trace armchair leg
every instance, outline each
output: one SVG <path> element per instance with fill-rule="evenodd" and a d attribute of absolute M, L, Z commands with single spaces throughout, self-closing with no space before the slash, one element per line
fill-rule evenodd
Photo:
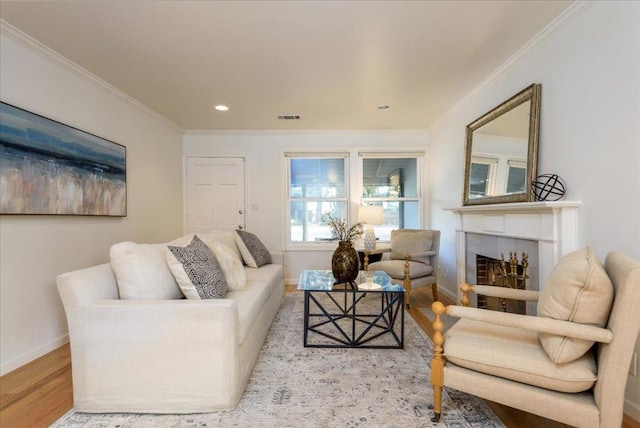
<path fill-rule="evenodd" d="M 405 290 L 405 302 L 407 309 L 410 309 L 410 302 L 411 288 L 412 290 L 411 284 L 409 267 L 409 263 L 410 255 L 406 253 L 405 258 L 404 272 L 403 287 Z"/>
<path fill-rule="evenodd" d="M 435 319 L 433 323 L 434 333 L 433 339 L 434 345 L 434 351 L 431 363 L 431 381 L 433 389 L 434 399 L 434 413 L 433 422 L 439 422 L 442 411 L 441 407 L 442 401 L 442 393 L 444 382 L 444 368 L 446 361 L 443 355 L 443 351 L 444 337 L 442 332 L 444 325 L 441 320 L 441 316 L 445 311 L 444 305 L 437 301 L 432 304 L 432 310 L 435 315 Z"/>
<path fill-rule="evenodd" d="M 441 415 L 441 405 L 442 393 L 442 389 L 443 388 L 434 386 L 433 388 L 434 392 L 434 415 L 432 419 L 431 420 L 436 423 L 440 421 Z"/>
<path fill-rule="evenodd" d="M 432 284 L 432 293 L 434 301 L 439 301 L 438 291 L 438 287 L 437 283 L 433 283 L 435 284 Z"/>

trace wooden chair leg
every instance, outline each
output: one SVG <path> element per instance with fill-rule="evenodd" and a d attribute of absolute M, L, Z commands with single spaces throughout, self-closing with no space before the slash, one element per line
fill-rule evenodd
<path fill-rule="evenodd" d="M 445 311 L 444 305 L 437 301 L 432 304 L 432 310 L 435 315 L 435 319 L 433 323 L 434 333 L 433 338 L 434 346 L 434 350 L 431 362 L 431 381 L 433 389 L 434 399 L 434 413 L 433 422 L 439 422 L 442 412 L 442 393 L 444 382 L 444 368 L 446 361 L 443 355 L 443 351 L 444 337 L 442 332 L 444 325 L 441 320 L 441 316 Z"/>
<path fill-rule="evenodd" d="M 407 309 L 410 309 L 410 297 L 411 291 L 410 268 L 409 261 L 411 257 L 409 254 L 405 254 L 405 259 L 404 272 L 403 287 L 405 290 L 405 302 Z"/>
<path fill-rule="evenodd" d="M 432 284 L 432 293 L 434 301 L 439 301 L 438 290 L 438 288 L 437 283 L 433 283 L 435 284 Z"/>

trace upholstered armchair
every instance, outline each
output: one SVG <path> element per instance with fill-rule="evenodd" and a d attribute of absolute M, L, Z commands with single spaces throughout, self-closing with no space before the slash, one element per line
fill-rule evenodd
<path fill-rule="evenodd" d="M 431 380 L 434 390 L 434 421 L 440 420 L 443 386 L 454 389 L 577 427 L 620 427 L 623 415 L 625 385 L 634 347 L 640 328 L 640 264 L 619 252 L 610 253 L 603 264 L 587 249 L 566 255 L 555 267 L 541 293 L 488 286 L 461 286 L 463 305 L 468 303 L 467 293 L 474 292 L 491 296 L 538 302 L 537 316 L 512 314 L 461 306 L 445 306 L 436 301 L 432 306 L 435 316 L 434 353 L 431 364 Z M 446 314 L 462 318 L 443 335 L 441 315 Z"/>
<path fill-rule="evenodd" d="M 389 259 L 369 264 L 368 270 L 385 271 L 391 278 L 402 281 L 405 292 L 405 305 L 410 309 L 410 296 L 412 288 L 431 284 L 434 301 L 438 300 L 437 280 L 438 276 L 438 257 L 440 238 L 440 231 L 436 230 L 412 229 L 398 229 L 391 231 L 391 250 Z"/>

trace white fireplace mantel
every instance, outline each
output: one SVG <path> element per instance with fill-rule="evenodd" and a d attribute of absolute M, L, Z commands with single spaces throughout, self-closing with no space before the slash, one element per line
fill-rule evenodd
<path fill-rule="evenodd" d="M 578 201 L 560 201 L 556 202 L 541 202 L 500 204 L 467 206 L 444 209 L 457 215 L 460 223 L 456 229 L 457 241 L 457 273 L 459 282 L 466 282 L 466 235 L 470 233 L 536 241 L 538 245 L 539 277 L 544 281 L 549 275 L 553 267 L 562 256 L 578 249 L 578 208 L 582 203 Z"/>

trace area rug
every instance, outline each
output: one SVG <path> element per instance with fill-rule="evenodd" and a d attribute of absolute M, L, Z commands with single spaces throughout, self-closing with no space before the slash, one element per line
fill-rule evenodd
<path fill-rule="evenodd" d="M 433 343 L 409 315 L 405 313 L 405 348 L 401 349 L 303 348 L 303 296 L 301 292 L 288 293 L 271 328 L 242 398 L 235 410 L 201 414 L 176 415 L 138 414 L 89 414 L 70 411 L 54 423 L 52 427 L 94 428 L 209 427 L 346 427 L 505 427 L 483 400 L 460 392 L 445 389 L 443 396 L 443 415 L 439 424 L 432 423 L 432 393 L 429 381 L 429 365 Z"/>

